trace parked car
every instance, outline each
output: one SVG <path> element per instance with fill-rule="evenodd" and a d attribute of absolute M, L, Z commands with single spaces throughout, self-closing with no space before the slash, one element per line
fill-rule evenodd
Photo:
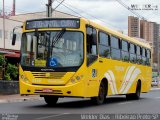
<path fill-rule="evenodd" d="M 152 81 L 151 86 L 153 87 L 154 86 L 158 86 L 159 82 L 158 77 L 154 77 L 153 79 L 152 77 Z"/>

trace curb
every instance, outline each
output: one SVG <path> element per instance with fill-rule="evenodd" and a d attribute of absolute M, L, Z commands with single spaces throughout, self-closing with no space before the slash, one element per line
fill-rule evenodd
<path fill-rule="evenodd" d="M 10 99 L 4 99 L 0 100 L 0 103 L 9 103 L 18 102 L 31 101 L 39 100 L 43 100 L 43 98 L 39 97 L 35 97 L 33 98 L 24 98 Z"/>
<path fill-rule="evenodd" d="M 151 88 L 151 91 L 160 90 L 160 88 Z"/>

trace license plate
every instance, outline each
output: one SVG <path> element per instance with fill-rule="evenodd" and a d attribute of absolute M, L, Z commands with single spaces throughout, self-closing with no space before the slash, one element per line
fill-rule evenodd
<path fill-rule="evenodd" d="M 48 93 L 50 93 L 54 91 L 51 89 L 45 88 L 44 87 L 43 92 Z"/>

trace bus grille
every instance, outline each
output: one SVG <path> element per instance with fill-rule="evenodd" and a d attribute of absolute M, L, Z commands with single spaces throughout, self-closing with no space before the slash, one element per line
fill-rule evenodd
<path fill-rule="evenodd" d="M 65 77 L 63 76 L 67 73 L 63 72 L 32 72 L 32 74 L 34 77 L 35 78 L 43 78 L 56 79 L 61 79 L 63 77 Z"/>

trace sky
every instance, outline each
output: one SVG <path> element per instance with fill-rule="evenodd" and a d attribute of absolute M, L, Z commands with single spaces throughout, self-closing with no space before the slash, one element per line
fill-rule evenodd
<path fill-rule="evenodd" d="M 56 10 L 64 12 L 78 16 L 84 17 L 88 19 L 90 19 L 102 25 L 106 26 L 115 30 L 123 31 L 126 35 L 127 34 L 128 24 L 128 16 L 136 16 L 131 12 L 119 3 L 118 0 L 117 0 L 66 0 L 62 3 L 70 8 L 71 9 L 69 9 L 62 5 L 59 6 Z M 146 20 L 159 23 L 160 25 L 160 0 L 119 0 L 120 1 L 126 6 L 130 8 L 133 8 L 133 12 L 145 18 Z M 16 14 L 28 13 L 35 12 L 45 11 L 46 9 L 45 3 L 46 5 L 48 1 L 49 0 L 16 0 Z M 12 7 L 12 1 L 14 0 L 4 0 L 5 2 L 5 11 L 11 11 Z M 54 8 L 59 4 L 57 1 L 61 2 L 63 0 L 54 0 L 52 7 Z M 1 0 L 0 3 L 0 9 L 2 9 L 2 5 L 3 1 Z M 151 5 L 150 9 L 146 6 Z M 133 6 L 138 6 L 134 9 Z M 145 8 L 145 10 L 141 9 Z M 72 9 L 73 11 L 69 10 Z"/>

